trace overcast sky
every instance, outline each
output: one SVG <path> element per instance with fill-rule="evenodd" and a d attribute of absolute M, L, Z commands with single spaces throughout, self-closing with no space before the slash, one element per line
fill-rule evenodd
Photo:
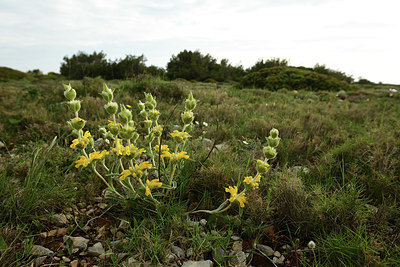
<path fill-rule="evenodd" d="M 393 83 L 400 84 L 400 1 L 392 0 L 267 0 L 226 0 L 222 1 L 214 0 L 78 0 L 0 0 L 0 66 L 5 66 L 24 71 L 38 68 L 44 72 L 59 72 L 60 65 L 64 56 L 71 56 L 79 51 L 90 53 L 103 50 L 109 59 L 121 58 L 128 54 L 133 55 L 144 54 L 147 59 L 147 65 L 156 65 L 164 68 L 172 55 L 184 50 L 198 50 L 204 54 L 208 53 L 219 60 L 226 58 L 234 65 L 242 65 L 246 68 L 251 66 L 259 59 L 268 59 L 274 57 L 288 59 L 290 65 L 312 67 L 317 63 L 324 64 L 329 68 L 346 72 L 356 78 L 363 77 L 375 82 Z"/>

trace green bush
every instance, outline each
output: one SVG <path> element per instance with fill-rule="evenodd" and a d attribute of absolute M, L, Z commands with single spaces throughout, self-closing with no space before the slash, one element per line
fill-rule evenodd
<path fill-rule="evenodd" d="M 16 80 L 25 78 L 26 76 L 26 74 L 20 71 L 16 70 L 6 67 L 0 67 L 0 81 Z"/>
<path fill-rule="evenodd" d="M 351 90 L 353 87 L 348 83 L 327 75 L 293 67 L 273 67 L 269 68 L 265 68 L 253 73 L 244 76 L 238 87 L 254 87 L 267 89 L 275 91 L 284 88 L 291 90 L 304 90 L 313 91 L 326 90 L 330 91 Z"/>

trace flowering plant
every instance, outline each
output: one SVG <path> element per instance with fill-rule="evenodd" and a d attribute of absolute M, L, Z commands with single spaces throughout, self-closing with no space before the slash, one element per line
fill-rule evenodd
<path fill-rule="evenodd" d="M 64 95 L 68 100 L 67 105 L 74 114 L 74 118 L 67 122 L 75 137 L 70 147 L 77 150 L 82 154 L 76 162 L 75 168 L 90 167 L 105 184 L 111 192 L 121 198 L 138 198 L 148 197 L 159 205 L 159 201 L 152 194 L 157 191 L 161 194 L 167 190 L 175 188 L 176 184 L 174 180 L 176 173 L 183 165 L 185 160 L 189 159 L 187 152 L 183 150 L 188 139 L 194 117 L 193 112 L 196 106 L 196 101 L 191 92 L 185 103 L 185 109 L 181 115 L 183 125 L 181 131 L 176 130 L 169 134 L 172 140 L 172 145 L 161 145 L 163 128 L 159 123 L 160 111 L 156 109 L 157 103 L 154 97 L 150 94 L 145 93 L 145 102 L 138 102 L 139 111 L 138 115 L 139 121 L 134 122 L 131 106 L 113 102 L 114 92 L 105 83 L 101 94 L 107 102 L 104 107 L 109 116 L 108 123 L 98 129 L 106 140 L 110 140 L 108 149 L 101 151 L 96 151 L 91 133 L 87 131 L 83 132 L 86 121 L 79 117 L 80 101 L 76 99 L 76 91 L 69 85 L 64 85 Z M 104 171 L 108 174 L 103 176 Z M 116 183 L 120 184 L 117 189 Z"/>
<path fill-rule="evenodd" d="M 76 137 L 69 146 L 73 149 L 80 151 L 81 155 L 77 161 L 75 167 L 91 168 L 95 173 L 105 184 L 112 193 L 121 198 L 149 198 L 157 205 L 161 203 L 155 198 L 164 194 L 169 190 L 176 188 L 175 176 L 182 168 L 185 162 L 190 156 L 184 151 L 186 143 L 191 136 L 189 134 L 193 127 L 194 111 L 197 101 L 191 92 L 185 102 L 185 110 L 180 114 L 183 125 L 181 130 L 175 130 L 167 135 L 170 139 L 169 145 L 162 144 L 164 127 L 158 121 L 161 114 L 157 108 L 157 102 L 151 94 L 145 93 L 145 103 L 139 101 L 138 106 L 139 110 L 138 115 L 140 121 L 134 121 L 131 106 L 113 102 L 114 92 L 105 83 L 101 94 L 106 103 L 104 107 L 109 117 L 106 124 L 98 130 L 108 142 L 108 148 L 101 151 L 96 151 L 92 135 L 89 131 L 83 131 L 86 121 L 79 117 L 80 101 L 76 99 L 76 91 L 69 85 L 64 85 L 64 95 L 69 100 L 67 104 L 70 110 L 74 113 L 74 117 L 67 123 Z M 269 168 L 268 160 L 275 158 L 277 154 L 276 149 L 280 141 L 278 129 L 272 129 L 268 138 L 268 146 L 264 147 L 263 151 L 265 159 L 256 161 L 257 172 L 255 176 L 247 176 L 235 186 L 229 186 L 224 190 L 231 195 L 216 210 L 200 210 L 192 212 L 219 213 L 228 210 L 235 201 L 243 208 L 248 203 L 246 192 L 259 186 L 262 176 L 266 174 Z M 243 182 L 244 188 L 239 190 Z"/>

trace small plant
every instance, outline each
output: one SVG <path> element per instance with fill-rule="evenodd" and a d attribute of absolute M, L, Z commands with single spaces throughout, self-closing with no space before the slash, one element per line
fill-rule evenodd
<path fill-rule="evenodd" d="M 186 160 L 190 157 L 185 150 L 193 126 L 194 116 L 193 112 L 197 102 L 191 92 L 185 102 L 185 109 L 181 114 L 182 128 L 169 133 L 167 144 L 163 144 L 163 134 L 164 128 L 158 121 L 161 114 L 156 108 L 157 103 L 154 97 L 149 93 L 145 93 L 145 102 L 138 101 L 138 115 L 141 120 L 137 122 L 133 121 L 132 107 L 114 102 L 114 92 L 105 83 L 101 94 L 107 102 L 104 107 L 109 116 L 108 124 L 99 128 L 99 132 L 103 135 L 106 140 L 110 140 L 108 149 L 96 151 L 91 133 L 83 130 L 87 121 L 79 117 L 80 101 L 76 99 L 76 91 L 69 85 L 64 85 L 65 89 L 64 95 L 69 100 L 67 103 L 70 110 L 74 113 L 74 117 L 68 123 L 69 127 L 77 138 L 72 141 L 71 148 L 79 150 L 82 154 L 76 162 L 75 168 L 90 167 L 114 195 L 123 199 L 132 198 L 151 199 L 157 207 L 160 203 L 159 198 L 167 196 L 169 191 L 177 188 L 176 179 Z M 275 158 L 277 154 L 276 149 L 280 141 L 278 129 L 272 129 L 268 138 L 268 145 L 263 149 L 265 160 L 257 160 L 257 172 L 255 176 L 248 176 L 238 181 L 237 185 L 225 188 L 226 192 L 230 193 L 230 198 L 226 200 L 215 210 L 202 210 L 191 212 L 220 213 L 229 209 L 234 202 L 238 202 L 242 209 L 248 203 L 246 192 L 259 186 L 262 176 L 266 174 L 269 168 L 268 160 Z M 244 190 L 238 190 L 243 182 Z"/>

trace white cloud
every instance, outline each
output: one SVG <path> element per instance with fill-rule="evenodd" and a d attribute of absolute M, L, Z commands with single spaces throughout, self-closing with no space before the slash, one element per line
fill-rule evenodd
<path fill-rule="evenodd" d="M 114 57 L 122 57 L 126 54 L 145 54 L 151 64 L 165 66 L 171 55 L 185 49 L 199 49 L 204 53 L 209 53 L 218 59 L 227 58 L 234 63 L 241 63 L 248 67 L 260 58 L 280 57 L 289 59 L 292 64 L 310 66 L 319 63 L 376 81 L 380 80 L 400 83 L 400 79 L 395 72 L 400 56 L 397 52 L 400 42 L 398 35 L 400 28 L 397 12 L 399 5 L 395 0 L 369 1 L 354 0 L 342 1 L 291 0 L 281 1 L 244 1 L 240 0 L 222 1 L 171 0 L 133 1 L 123 0 L 55 1 L 0 0 L 0 16 L 2 20 L 0 27 L 1 64 L 17 67 L 11 62 L 21 62 L 16 57 L 20 56 L 36 64 L 35 68 L 40 68 L 46 71 L 57 71 L 59 66 L 42 66 L 38 56 L 26 54 L 33 49 L 44 49 L 53 51 L 50 56 L 60 55 L 58 59 L 46 61 L 60 62 L 65 54 L 71 54 L 83 49 L 89 52 L 102 50 Z M 10 54 L 13 48 L 17 52 Z"/>

